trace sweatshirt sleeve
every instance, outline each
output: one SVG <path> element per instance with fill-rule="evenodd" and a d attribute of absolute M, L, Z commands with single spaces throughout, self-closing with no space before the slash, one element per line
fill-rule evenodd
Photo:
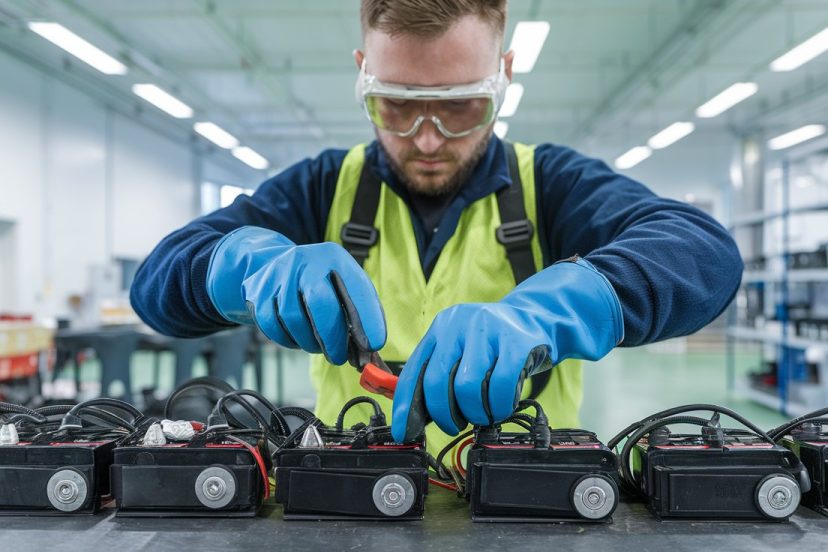
<path fill-rule="evenodd" d="M 547 255 L 552 261 L 578 254 L 586 258 L 609 279 L 619 297 L 624 317 L 625 339 L 621 346 L 634 346 L 695 332 L 718 316 L 732 300 L 740 283 L 743 266 L 740 254 L 732 237 L 715 219 L 689 204 L 658 197 L 643 185 L 610 169 L 605 163 L 582 155 L 570 149 L 551 145 L 537 147 L 535 162 L 539 190 L 539 217 Z"/>
<path fill-rule="evenodd" d="M 206 275 L 213 248 L 222 237 L 237 228 L 250 225 L 277 231 L 298 244 L 323 242 L 326 222 L 333 198 L 340 167 L 346 154 L 345 150 L 326 150 L 318 158 L 303 160 L 264 182 L 252 196 L 241 195 L 229 206 L 198 218 L 164 238 L 153 250 L 138 269 L 130 291 L 130 303 L 143 321 L 160 333 L 180 337 L 203 336 L 234 325 L 220 316 L 210 300 L 206 288 Z"/>

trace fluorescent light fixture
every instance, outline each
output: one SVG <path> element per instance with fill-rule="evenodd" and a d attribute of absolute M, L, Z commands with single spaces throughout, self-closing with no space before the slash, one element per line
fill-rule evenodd
<path fill-rule="evenodd" d="M 135 84 L 132 88 L 133 93 L 165 112 L 174 117 L 183 119 L 193 117 L 193 109 L 162 89 L 153 84 Z"/>
<path fill-rule="evenodd" d="M 711 99 L 696 110 L 696 115 L 701 118 L 712 118 L 717 116 L 744 100 L 755 94 L 758 90 L 758 86 L 751 82 L 735 83 Z"/>
<path fill-rule="evenodd" d="M 48 22 L 33 22 L 28 23 L 29 29 L 49 41 L 101 72 L 108 75 L 123 75 L 127 73 L 127 67 L 122 63 L 58 23 Z"/>
<path fill-rule="evenodd" d="M 524 90 L 523 84 L 518 83 L 511 83 L 506 90 L 504 101 L 499 111 L 499 117 L 509 117 L 515 114 L 520 103 Z"/>
<path fill-rule="evenodd" d="M 691 122 L 676 122 L 667 127 L 652 137 L 648 141 L 648 146 L 653 149 L 662 149 L 667 147 L 687 136 L 695 130 L 695 125 Z"/>
<path fill-rule="evenodd" d="M 239 141 L 232 135 L 217 125 L 211 122 L 196 122 L 193 127 L 196 132 L 216 145 L 225 149 L 231 149 L 239 145 Z"/>
<path fill-rule="evenodd" d="M 632 148 L 620 156 L 615 161 L 615 168 L 622 170 L 631 168 L 650 157 L 653 151 L 647 146 L 638 146 L 633 148 Z"/>
<path fill-rule="evenodd" d="M 494 125 L 494 132 L 500 139 L 504 139 L 507 133 L 509 128 L 509 124 L 504 121 L 496 121 Z"/>
<path fill-rule="evenodd" d="M 519 21 L 516 26 L 512 38 L 509 49 L 515 51 L 515 56 L 512 67 L 513 73 L 526 73 L 531 72 L 541 51 L 550 29 L 550 24 L 545 21 Z"/>
<path fill-rule="evenodd" d="M 772 62 L 770 65 L 771 70 L 776 72 L 791 71 L 805 64 L 828 50 L 828 27 L 817 34 L 792 49 Z"/>
<path fill-rule="evenodd" d="M 269 166 L 268 160 L 249 147 L 241 146 L 232 149 L 232 155 L 245 163 L 254 169 L 263 170 L 267 169 Z"/>
<path fill-rule="evenodd" d="M 785 149 L 822 135 L 826 133 L 826 126 L 815 124 L 813 125 L 807 125 L 773 138 L 768 141 L 768 147 L 772 150 L 778 150 Z"/>

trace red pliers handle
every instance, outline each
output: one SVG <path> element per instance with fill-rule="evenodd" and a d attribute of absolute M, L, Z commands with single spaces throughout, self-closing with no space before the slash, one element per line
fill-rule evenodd
<path fill-rule="evenodd" d="M 334 271 L 330 273 L 330 278 L 342 308 L 348 330 L 348 351 L 349 363 L 361 373 L 360 380 L 361 386 L 371 392 L 393 400 L 398 378 L 382 359 L 378 353 L 370 350 L 370 346 L 357 310 L 340 276 Z"/>

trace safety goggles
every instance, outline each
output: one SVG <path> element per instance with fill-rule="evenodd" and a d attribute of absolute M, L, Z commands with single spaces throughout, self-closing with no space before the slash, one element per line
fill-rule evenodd
<path fill-rule="evenodd" d="M 367 72 L 364 59 L 355 89 L 357 99 L 369 120 L 378 128 L 405 138 L 415 135 L 424 121 L 430 120 L 446 138 L 461 138 L 491 124 L 495 119 L 503 100 L 508 83 L 502 60 L 499 72 L 475 83 L 454 86 L 420 87 L 383 83 Z"/>

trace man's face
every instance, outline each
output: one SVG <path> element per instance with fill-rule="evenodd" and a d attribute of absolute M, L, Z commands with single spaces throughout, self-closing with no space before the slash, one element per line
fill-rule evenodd
<path fill-rule="evenodd" d="M 441 37 L 426 39 L 410 35 L 391 36 L 375 29 L 369 30 L 365 36 L 365 52 L 355 51 L 355 57 L 359 67 L 366 58 L 368 71 L 382 82 L 424 87 L 467 84 L 479 81 L 497 72 L 500 64 L 500 38 L 492 27 L 482 19 L 472 15 L 462 18 Z M 445 138 L 431 120 L 426 120 L 412 137 L 401 137 L 393 133 L 377 129 L 377 137 L 397 174 L 412 191 L 423 194 L 436 195 L 451 192 L 460 186 L 483 154 L 492 132 L 492 125 L 460 138 Z M 511 52 L 505 56 L 507 76 L 511 77 L 511 64 L 512 56 Z"/>

